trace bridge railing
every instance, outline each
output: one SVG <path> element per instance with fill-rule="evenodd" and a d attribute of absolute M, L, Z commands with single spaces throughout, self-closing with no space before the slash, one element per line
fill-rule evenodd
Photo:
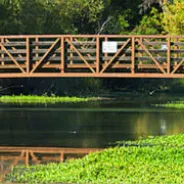
<path fill-rule="evenodd" d="M 184 36 L 158 36 L 116 35 L 29 35 L 25 36 L 0 36 L 0 77 L 166 77 L 184 77 Z"/>

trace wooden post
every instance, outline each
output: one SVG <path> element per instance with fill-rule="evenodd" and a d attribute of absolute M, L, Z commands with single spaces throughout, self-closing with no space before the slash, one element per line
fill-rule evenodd
<path fill-rule="evenodd" d="M 4 53 L 2 53 L 1 56 L 2 59 L 1 64 L 4 65 L 4 60 L 3 62 L 4 57 Z M 1 38 L 1 42 L 3 45 L 4 41 L 4 38 Z M 2 47 L 1 46 L 1 51 L 3 51 Z"/>
<path fill-rule="evenodd" d="M 64 152 L 60 152 L 60 162 L 64 162 Z"/>
<path fill-rule="evenodd" d="M 100 69 L 100 39 L 98 35 L 96 37 L 96 73 L 99 73 Z"/>
<path fill-rule="evenodd" d="M 179 49 L 179 46 L 175 44 L 178 42 L 178 38 L 174 38 L 174 49 L 175 51 Z M 177 60 L 176 59 L 178 58 L 178 54 L 179 53 L 175 52 L 174 57 L 175 58 L 174 65 L 174 69 L 177 64 Z"/>
<path fill-rule="evenodd" d="M 108 37 L 105 37 L 105 42 L 107 42 L 108 41 Z M 105 61 L 104 65 L 105 63 L 104 67 L 108 62 L 108 60 L 105 60 Z M 108 57 L 108 53 L 105 53 L 105 57 Z"/>
<path fill-rule="evenodd" d="M 169 35 L 167 38 L 167 73 L 169 74 L 170 73 L 171 63 L 170 64 L 171 58 L 171 38 Z"/>
<path fill-rule="evenodd" d="M 39 46 L 35 46 L 36 53 L 35 56 L 38 57 L 39 57 L 39 53 L 38 52 Z M 36 43 L 40 42 L 39 41 L 39 38 L 37 36 L 35 39 Z M 37 64 L 39 59 L 35 61 L 37 62 L 34 64 Z"/>
<path fill-rule="evenodd" d="M 143 53 L 143 49 L 141 45 L 140 48 L 141 52 L 140 52 L 139 56 L 142 58 L 144 54 Z M 143 38 L 141 36 L 140 39 L 141 43 L 143 43 Z M 138 64 L 142 64 L 142 59 L 141 61 L 140 59 Z"/>
<path fill-rule="evenodd" d="M 29 151 L 27 149 L 25 152 L 25 164 L 27 168 L 29 165 Z"/>
<path fill-rule="evenodd" d="M 30 50 L 29 41 L 29 37 L 26 37 L 26 68 L 28 70 L 26 70 L 28 74 L 30 71 Z"/>
<path fill-rule="evenodd" d="M 136 37 L 132 36 L 132 58 L 131 56 L 132 62 L 131 73 L 134 74 L 135 72 L 135 38 Z"/>
<path fill-rule="evenodd" d="M 4 171 L 4 163 L 3 156 L 1 156 L 0 159 L 0 163 L 1 167 L 0 168 L 1 168 L 0 173 L 3 173 Z"/>
<path fill-rule="evenodd" d="M 73 63 L 73 59 L 71 59 L 73 56 L 72 49 L 73 51 L 72 46 L 71 44 L 70 46 L 70 62 L 71 66 Z M 71 43 L 73 42 L 73 38 L 70 38 Z"/>
<path fill-rule="evenodd" d="M 60 52 L 61 60 L 61 73 L 64 73 L 65 72 L 64 67 L 65 69 L 65 46 L 64 41 L 64 37 L 65 36 L 61 37 L 61 48 L 60 50 L 61 54 Z"/>

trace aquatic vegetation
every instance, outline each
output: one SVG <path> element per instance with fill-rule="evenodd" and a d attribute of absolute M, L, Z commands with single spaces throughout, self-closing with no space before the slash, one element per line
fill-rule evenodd
<path fill-rule="evenodd" d="M 51 96 L 44 96 L 46 95 L 40 96 L 35 96 L 37 95 L 33 96 L 29 95 L 27 96 L 22 95 L 18 96 L 1 96 L 0 98 L 0 102 L 3 103 L 14 103 L 18 104 L 17 103 L 21 104 L 26 103 L 32 104 L 37 103 L 41 104 L 52 103 L 58 103 L 63 102 L 61 103 L 74 102 L 85 102 L 89 100 L 89 98 L 72 97 L 65 97 L 53 96 L 55 95 Z"/>
<path fill-rule="evenodd" d="M 152 138 L 152 137 L 144 140 L 134 141 L 133 142 L 127 141 L 133 145 L 129 146 L 123 146 L 106 149 L 101 152 L 93 153 L 81 159 L 69 161 L 65 163 L 52 163 L 45 165 L 32 166 L 28 168 L 22 167 L 17 167 L 13 169 L 11 173 L 7 175 L 6 180 L 11 182 L 28 183 L 86 183 L 107 184 L 105 183 L 118 184 L 122 183 L 125 184 L 152 184 L 159 183 L 166 184 L 171 183 L 180 184 L 183 182 L 184 174 L 184 149 L 183 145 L 184 139 L 184 135 L 178 135 L 174 136 L 168 136 Z M 152 142 L 152 146 L 147 146 L 144 144 Z M 140 144 L 135 146 L 135 143 Z"/>
<path fill-rule="evenodd" d="M 145 139 L 146 138 L 139 138 L 138 140 L 132 141 L 118 141 L 114 144 L 120 146 L 154 146 L 171 147 L 176 147 L 181 148 L 179 147 L 184 147 L 184 134 L 180 134 L 180 135 L 161 136 L 155 136 L 157 137 L 152 136 L 149 136 L 149 137 Z"/>
<path fill-rule="evenodd" d="M 170 102 L 163 104 L 156 104 L 155 106 L 159 107 L 163 107 L 172 108 L 183 109 L 184 107 L 184 101 L 176 101 L 174 102 Z"/>

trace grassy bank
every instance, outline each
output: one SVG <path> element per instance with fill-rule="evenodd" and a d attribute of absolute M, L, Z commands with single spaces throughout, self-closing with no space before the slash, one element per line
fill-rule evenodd
<path fill-rule="evenodd" d="M 12 181 L 22 183 L 81 183 L 93 183 L 104 184 L 108 183 L 115 184 L 159 184 L 167 184 L 172 183 L 179 184 L 183 183 L 184 173 L 184 135 L 178 135 L 174 136 L 152 138 L 136 141 L 120 142 L 120 144 L 125 145 L 129 144 L 131 146 L 124 146 L 107 149 L 101 152 L 91 154 L 81 159 L 71 161 L 64 163 L 56 164 L 52 163 L 47 165 L 32 166 L 28 168 L 20 167 L 15 168 L 6 178 L 7 181 Z"/>
<path fill-rule="evenodd" d="M 169 102 L 165 104 L 157 104 L 154 106 L 161 107 L 172 108 L 183 109 L 184 107 L 184 101 L 177 101 L 173 102 Z"/>
<path fill-rule="evenodd" d="M 20 104 L 27 103 L 31 104 L 36 103 L 42 104 L 49 103 L 57 103 L 64 102 L 62 103 L 74 102 L 72 103 L 77 102 L 85 102 L 89 100 L 89 98 L 70 97 L 66 97 L 50 96 L 32 96 L 28 95 L 28 96 L 21 95 L 19 96 L 1 96 L 0 98 L 0 102 L 3 103 L 16 103 Z"/>

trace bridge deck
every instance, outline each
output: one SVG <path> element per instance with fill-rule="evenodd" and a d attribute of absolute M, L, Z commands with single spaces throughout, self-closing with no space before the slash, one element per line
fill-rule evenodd
<path fill-rule="evenodd" d="M 155 78 L 184 78 L 184 36 L 155 36 L 111 35 L 28 35 L 24 36 L 0 36 L 0 78 L 35 77 L 132 77 Z"/>

